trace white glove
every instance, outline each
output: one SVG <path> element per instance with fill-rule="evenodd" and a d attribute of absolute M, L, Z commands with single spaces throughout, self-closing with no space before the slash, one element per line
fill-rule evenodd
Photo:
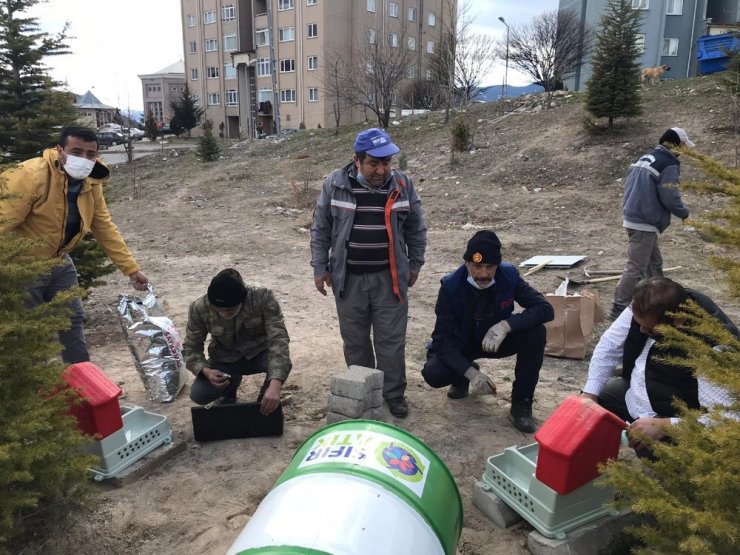
<path fill-rule="evenodd" d="M 465 371 L 464 375 L 469 381 L 475 393 L 483 395 L 488 394 L 496 394 L 496 388 L 489 376 L 473 367 L 471 367 Z"/>
<path fill-rule="evenodd" d="M 501 344 L 511 329 L 510 325 L 505 321 L 500 321 L 492 326 L 485 335 L 482 341 L 482 349 L 486 352 L 497 352 Z"/>

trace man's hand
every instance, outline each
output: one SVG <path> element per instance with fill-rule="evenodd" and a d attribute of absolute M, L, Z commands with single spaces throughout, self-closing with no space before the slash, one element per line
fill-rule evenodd
<path fill-rule="evenodd" d="M 483 395 L 496 393 L 496 388 L 493 382 L 489 376 L 473 367 L 471 367 L 463 374 L 469 381 L 475 393 Z"/>
<path fill-rule="evenodd" d="M 282 382 L 278 379 L 272 379 L 262 398 L 260 409 L 261 414 L 267 415 L 276 410 L 280 403 L 280 401 Z"/>
<path fill-rule="evenodd" d="M 511 330 L 510 325 L 505 321 L 500 321 L 492 326 L 485 335 L 482 341 L 482 349 L 486 352 L 497 352 L 501 344 L 504 340 L 506 336 Z"/>
<path fill-rule="evenodd" d="M 322 295 L 326 296 L 327 292 L 325 286 L 332 287 L 332 281 L 331 274 L 327 274 L 323 275 L 324 276 L 315 277 L 315 285 L 317 289 Z"/>
<path fill-rule="evenodd" d="M 227 374 L 219 370 L 207 367 L 203 367 L 202 372 L 203 374 L 209 381 L 213 386 L 219 389 L 224 389 L 228 387 L 230 383 L 230 376 Z"/>
<path fill-rule="evenodd" d="M 410 272 L 408 286 L 411 287 L 414 285 L 417 280 L 419 275 L 419 271 L 415 271 L 411 270 Z"/>
<path fill-rule="evenodd" d="M 139 270 L 129 275 L 130 282 L 136 290 L 143 291 L 147 290 L 147 287 L 149 283 L 149 278 L 141 271 Z"/>
<path fill-rule="evenodd" d="M 669 418 L 640 418 L 632 423 L 628 429 L 629 446 L 637 449 L 648 447 L 643 441 L 645 437 L 653 440 L 659 440 L 666 436 L 668 427 L 671 425 Z"/>

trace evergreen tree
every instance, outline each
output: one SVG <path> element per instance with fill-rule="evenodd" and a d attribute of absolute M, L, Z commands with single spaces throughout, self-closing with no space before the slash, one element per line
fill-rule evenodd
<path fill-rule="evenodd" d="M 213 125 L 212 121 L 207 119 L 202 123 L 203 135 L 200 137 L 197 149 L 197 156 L 204 162 L 210 162 L 218 160 L 220 153 L 220 147 L 213 135 Z"/>
<path fill-rule="evenodd" d="M 152 113 L 147 111 L 144 127 L 145 136 L 151 140 L 152 142 L 156 140 L 159 134 L 156 121 L 155 121 Z"/>
<path fill-rule="evenodd" d="M 181 129 L 186 131 L 188 138 L 191 136 L 191 130 L 198 125 L 204 112 L 198 105 L 194 97 L 190 93 L 189 88 L 186 84 L 185 90 L 181 93 L 180 98 L 171 102 L 171 106 L 174 113 L 173 119 L 177 119 Z M 170 125 L 172 130 L 172 122 Z"/>
<path fill-rule="evenodd" d="M 171 118 L 169 125 L 171 133 L 175 134 L 178 138 L 182 135 L 185 130 L 182 125 L 179 118 L 175 116 Z"/>
<path fill-rule="evenodd" d="M 37 19 L 23 14 L 30 8 L 40 3 L 40 0 L 6 0 L 0 3 L 0 122 L 0 152 L 4 153 L 5 161 L 21 161 L 38 155 L 42 149 L 56 143 L 59 126 L 71 125 L 77 118 L 73 95 L 54 89 L 60 85 L 49 77 L 43 59 L 49 56 L 67 54 L 66 37 L 66 27 L 58 34 L 53 36 L 41 31 Z"/>
<path fill-rule="evenodd" d="M 640 114 L 642 110 L 639 86 L 640 69 L 637 60 L 639 54 L 636 41 L 642 15 L 642 11 L 633 9 L 630 0 L 610 0 L 605 13 L 601 20 L 601 29 L 597 34 L 597 45 L 592 61 L 592 76 L 587 85 L 586 100 L 587 110 L 597 118 L 608 117 L 608 126 L 611 130 L 615 118 L 633 117 Z"/>
<path fill-rule="evenodd" d="M 649 471 L 624 461 L 610 463 L 606 470 L 606 481 L 616 489 L 618 505 L 630 507 L 634 512 L 651 517 L 633 530 L 642 546 L 634 553 L 699 554 L 727 554 L 740 552 L 740 521 L 738 517 L 738 500 L 740 496 L 740 424 L 727 410 L 712 409 L 706 415 L 683 406 L 680 424 L 671 427 L 671 442 L 647 442 L 659 460 L 648 463 Z M 675 316 L 683 323 L 678 327 L 660 326 L 667 348 L 680 348 L 689 354 L 682 360 L 667 358 L 668 362 L 690 367 L 696 376 L 702 376 L 727 389 L 736 401 L 730 411 L 740 412 L 740 342 L 695 303 L 689 302 Z M 730 199 L 725 208 L 709 213 L 710 222 L 691 221 L 709 241 L 723 245 L 726 254 L 709 259 L 728 276 L 731 295 L 740 298 L 740 265 L 737 254 L 740 249 L 740 171 L 727 168 L 711 158 L 685 148 L 683 153 L 691 158 L 713 179 L 713 183 L 693 183 L 682 186 L 702 192 L 720 194 Z M 702 426 L 699 417 L 709 417 L 714 423 L 710 426 Z M 708 338 L 717 348 L 707 345 L 700 337 Z"/>
<path fill-rule="evenodd" d="M 24 303 L 28 293 L 26 284 L 58 263 L 52 259 L 31 257 L 32 243 L 12 233 L 0 235 L 0 400 L 0 490 L 3 496 L 0 505 L 0 552 L 4 552 L 9 542 L 23 533 L 26 527 L 30 528 L 29 515 L 35 513 L 51 520 L 69 511 L 82 497 L 84 490 L 79 487 L 87 483 L 87 467 L 93 461 L 79 450 L 86 439 L 77 429 L 73 419 L 68 413 L 69 404 L 76 395 L 63 385 L 62 374 L 66 365 L 56 359 L 60 351 L 57 333 L 70 327 L 67 303 L 76 291 L 60 293 L 51 301 L 29 310 Z"/>
<path fill-rule="evenodd" d="M 113 273 L 116 269 L 108 257 L 91 234 L 81 240 L 70 254 L 78 274 L 79 285 L 84 289 L 89 289 L 96 286 L 105 284 L 107 282 L 97 279 L 103 276 Z"/>

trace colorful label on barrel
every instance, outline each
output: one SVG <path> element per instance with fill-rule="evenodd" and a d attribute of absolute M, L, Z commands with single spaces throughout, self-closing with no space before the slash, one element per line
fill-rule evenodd
<path fill-rule="evenodd" d="M 330 464 L 335 463 L 360 466 L 383 473 L 407 488 L 419 497 L 422 497 L 430 465 L 430 460 L 399 439 L 371 431 L 333 431 L 318 437 L 297 467 L 304 468 L 318 464 Z"/>

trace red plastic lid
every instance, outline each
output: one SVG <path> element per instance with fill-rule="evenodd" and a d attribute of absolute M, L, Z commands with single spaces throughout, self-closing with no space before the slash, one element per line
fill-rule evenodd
<path fill-rule="evenodd" d="M 63 377 L 68 384 L 74 389 L 78 391 L 81 397 L 87 401 L 91 406 L 98 406 L 117 398 L 121 395 L 122 391 L 120 387 L 109 379 L 98 367 L 90 362 L 84 362 L 71 365 L 66 369 Z"/>

